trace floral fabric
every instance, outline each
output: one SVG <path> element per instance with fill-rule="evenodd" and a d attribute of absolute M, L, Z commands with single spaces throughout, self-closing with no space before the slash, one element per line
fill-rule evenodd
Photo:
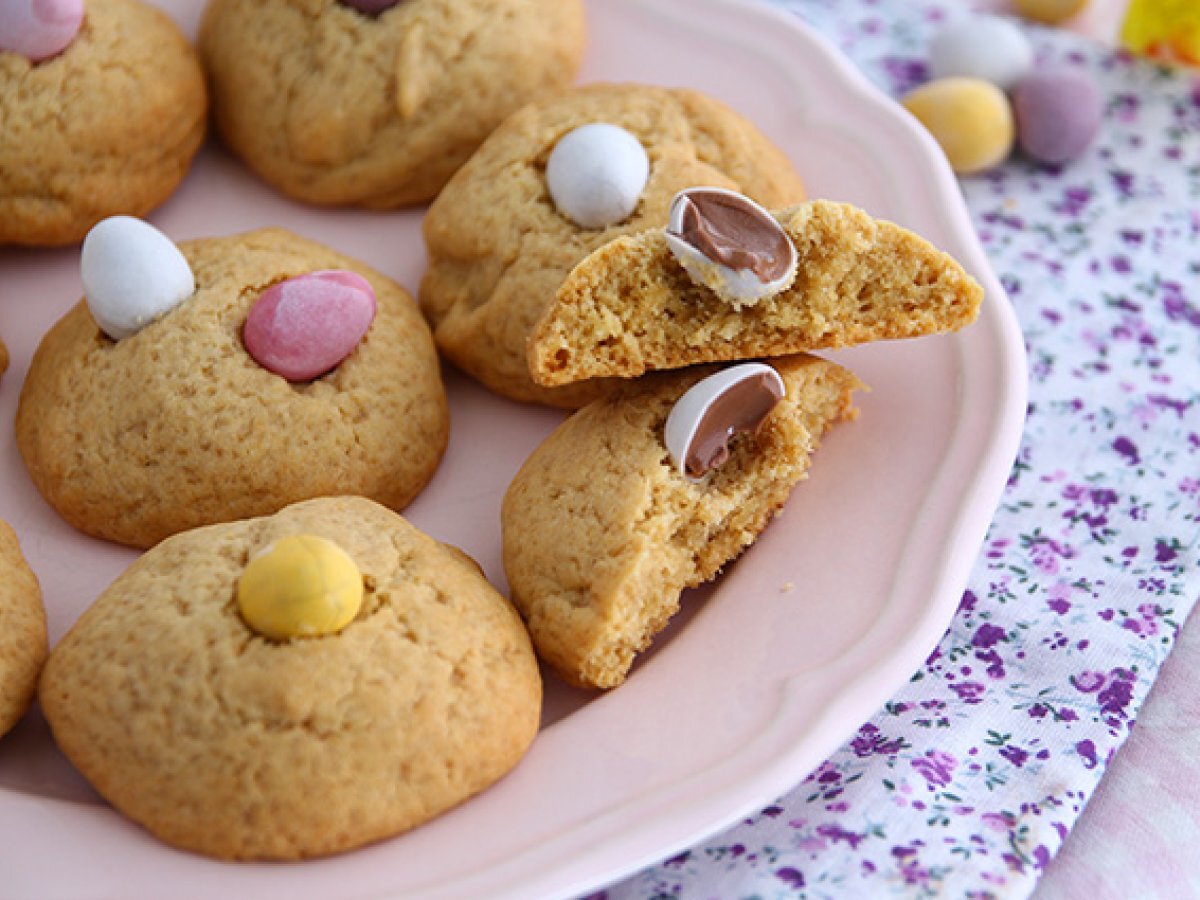
<path fill-rule="evenodd" d="M 681 897 L 741 898 L 881 896 L 1018 897 L 1028 895 L 1095 789 L 1109 760 L 1121 745 L 1183 622 L 1200 595 L 1200 80 L 1181 69 L 1168 70 L 1062 32 L 1029 28 L 1040 58 L 1085 66 L 1108 97 L 1104 130 L 1085 158 L 1063 168 L 1043 168 L 1016 156 L 998 170 L 961 181 L 974 222 L 1022 324 L 1030 360 L 1030 411 L 1018 458 L 956 616 L 938 647 L 898 694 L 794 791 L 737 827 L 600 893 L 610 899 Z M 885 91 L 896 97 L 925 78 L 924 50 L 932 33 L 966 6 L 925 0 L 765 0 L 803 17 L 842 48 Z"/>

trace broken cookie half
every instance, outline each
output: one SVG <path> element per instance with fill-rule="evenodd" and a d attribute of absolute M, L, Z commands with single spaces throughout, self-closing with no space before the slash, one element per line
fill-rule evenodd
<path fill-rule="evenodd" d="M 675 197 L 669 226 L 615 239 L 596 250 L 575 267 L 532 332 L 526 349 L 531 376 L 542 386 L 555 386 L 600 376 L 635 377 L 649 370 L 670 369 L 700 363 L 766 357 L 955 331 L 975 321 L 983 295 L 982 287 L 951 257 L 912 232 L 846 204 L 817 199 L 770 214 L 739 194 L 713 188 L 692 188 Z"/>
<path fill-rule="evenodd" d="M 727 368 L 708 366 L 654 374 L 622 386 L 574 413 L 535 450 L 512 482 L 502 506 L 503 558 L 513 600 L 525 620 L 540 657 L 574 685 L 610 688 L 622 684 L 634 659 L 679 609 L 681 592 L 711 579 L 754 540 L 783 505 L 793 486 L 807 475 L 811 455 L 826 429 L 839 420 L 855 417 L 851 393 L 864 387 L 852 373 L 831 362 L 803 354 Z"/>

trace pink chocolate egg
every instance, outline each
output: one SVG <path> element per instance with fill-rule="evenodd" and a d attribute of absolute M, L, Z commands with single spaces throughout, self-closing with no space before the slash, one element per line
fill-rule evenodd
<path fill-rule="evenodd" d="M 0 0 L 0 51 L 14 52 L 34 62 L 45 60 L 60 53 L 69 46 L 80 29 L 84 16 L 84 0 Z"/>
<path fill-rule="evenodd" d="M 1028 156 L 1040 162 L 1057 165 L 1072 161 L 1084 153 L 1099 131 L 1103 115 L 1103 100 L 1095 83 L 1085 71 L 1076 67 L 1057 66 L 1033 72 L 1018 83 L 1013 94 L 1013 106 L 1019 145 Z"/>
<path fill-rule="evenodd" d="M 249 312 L 243 331 L 243 341 L 252 358 L 266 369 L 292 382 L 308 381 L 329 372 L 353 352 L 370 327 L 376 312 L 375 294 L 367 280 L 355 273 L 343 270 L 329 270 L 309 273 L 274 284 L 262 293 Z"/>

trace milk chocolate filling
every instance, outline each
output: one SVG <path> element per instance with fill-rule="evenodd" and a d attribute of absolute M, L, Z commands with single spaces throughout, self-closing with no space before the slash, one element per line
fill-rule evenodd
<path fill-rule="evenodd" d="M 709 471 L 722 465 L 729 457 L 728 443 L 737 432 L 756 432 L 782 397 L 778 381 L 765 372 L 759 372 L 735 383 L 722 393 L 716 396 L 704 411 L 685 454 L 685 470 L 690 477 L 699 479 Z"/>
<path fill-rule="evenodd" d="M 683 191 L 680 230 L 673 233 L 709 259 L 734 270 L 750 270 L 764 285 L 789 275 L 791 249 L 787 235 L 777 222 L 740 197 L 722 192 L 700 189 Z"/>

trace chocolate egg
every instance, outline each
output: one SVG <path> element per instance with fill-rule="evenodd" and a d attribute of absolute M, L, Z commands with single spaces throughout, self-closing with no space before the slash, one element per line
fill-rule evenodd
<path fill-rule="evenodd" d="M 0 0 L 0 51 L 14 52 L 34 62 L 50 58 L 60 53 L 72 43 L 82 23 L 84 15 L 84 0 Z"/>
<path fill-rule="evenodd" d="M 294 382 L 311 380 L 333 369 L 353 352 L 368 330 L 376 312 L 375 294 L 368 281 L 357 273 L 341 270 L 329 270 L 305 274 L 272 285 L 265 290 L 249 311 L 243 331 L 243 342 L 251 357 L 268 371 Z"/>
<path fill-rule="evenodd" d="M 1027 18 L 1046 24 L 1053 25 L 1057 24 L 1081 11 L 1087 4 L 1088 0 L 1014 0 L 1014 7 L 1019 14 Z"/>
<path fill-rule="evenodd" d="M 902 100 L 903 104 L 927 129 L 938 142 L 955 172 L 965 174 L 980 172 L 1003 162 L 1010 152 L 1014 141 L 1014 125 L 1012 111 L 1005 93 L 992 83 L 980 79 L 953 77 L 932 81 L 913 90 Z"/>
<path fill-rule="evenodd" d="M 1103 114 L 1102 100 L 1096 85 L 1086 71 L 1075 67 L 1056 67 L 1037 71 L 1021 81 L 1013 93 L 1013 107 L 1016 120 L 1019 146 L 1028 156 L 1043 163 L 1060 164 L 1074 160 L 1084 153 L 1098 134 Z"/>
<path fill-rule="evenodd" d="M 1021 30 L 1011 21 L 993 15 L 966 15 L 942 29 L 932 40 L 929 51 L 929 64 L 932 77 L 938 79 L 956 76 L 983 79 L 1007 91 L 1031 71 L 1033 63 L 1033 51 L 1031 43 Z"/>

